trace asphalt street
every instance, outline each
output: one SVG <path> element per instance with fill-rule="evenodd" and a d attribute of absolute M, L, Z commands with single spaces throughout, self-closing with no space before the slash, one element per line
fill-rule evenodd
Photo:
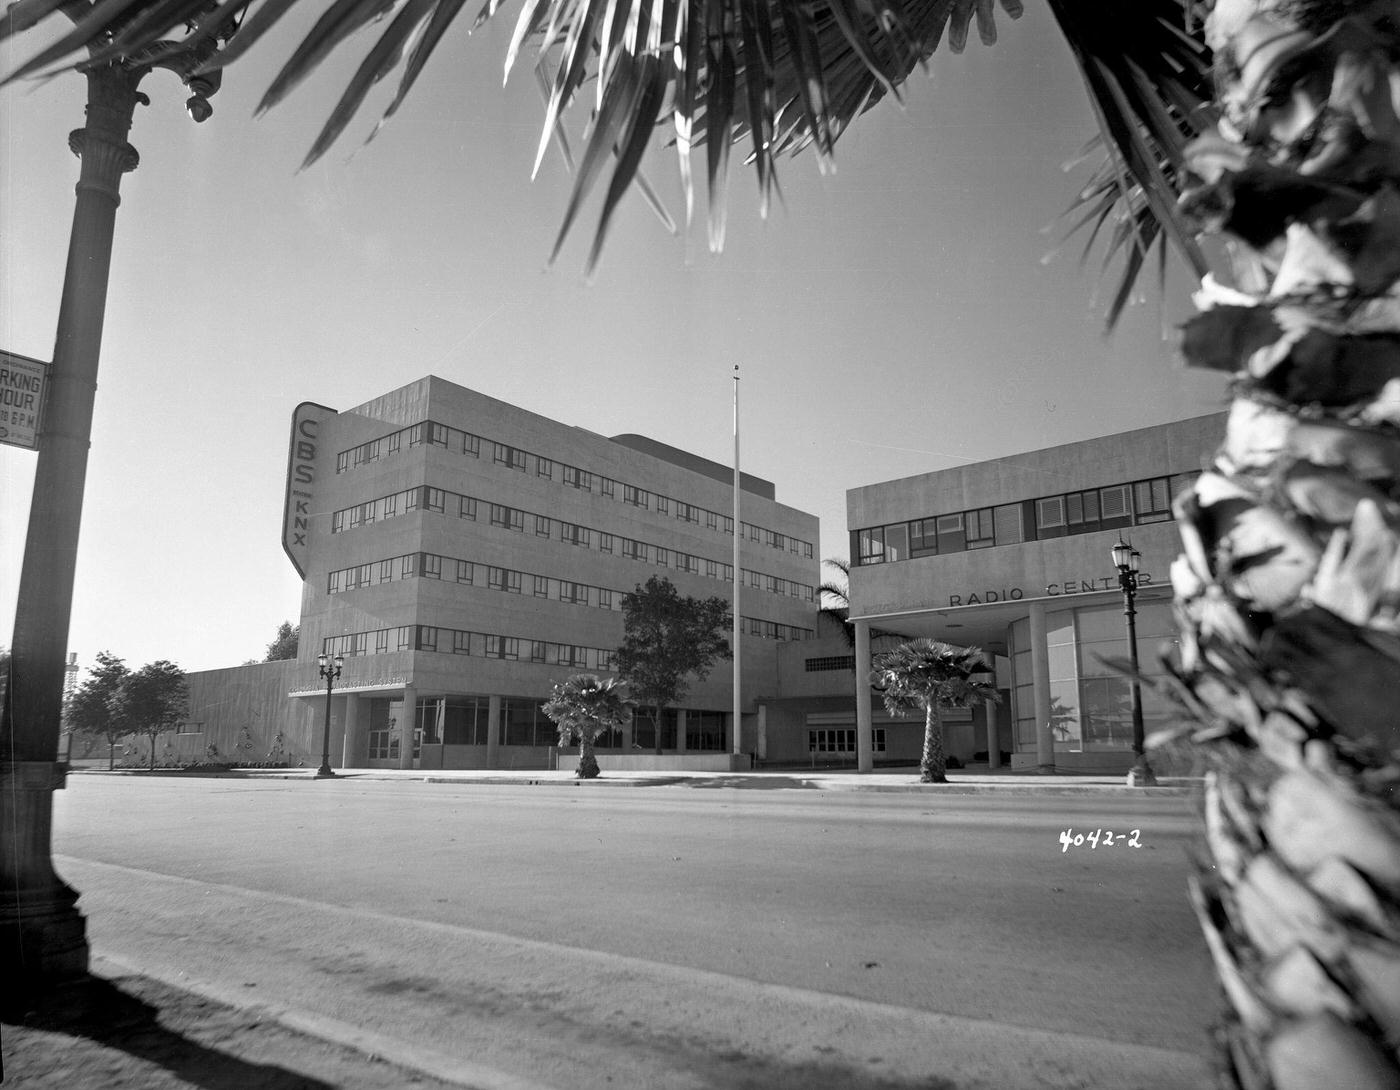
<path fill-rule="evenodd" d="M 289 1024 L 345 1040 L 470 1086 L 486 1087 L 835 1087 L 1200 1086 L 1215 984 L 1184 890 L 1194 818 L 1184 797 L 878 794 L 670 786 L 606 790 L 590 784 L 485 785 L 74 776 L 56 797 L 54 850 L 60 871 L 79 891 L 98 963 L 138 970 L 231 1000 L 260 1004 Z"/>

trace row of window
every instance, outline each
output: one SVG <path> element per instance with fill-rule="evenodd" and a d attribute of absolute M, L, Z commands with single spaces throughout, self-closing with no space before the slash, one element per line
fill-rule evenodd
<path fill-rule="evenodd" d="M 620 490 L 622 502 L 699 525 L 703 522 L 709 530 L 733 534 L 733 517 L 632 485 L 628 485 L 503 443 L 492 441 L 462 430 L 434 422 L 423 422 L 339 453 L 337 457 L 337 474 L 397 454 L 405 445 L 411 448 L 431 444 L 467 456 L 481 458 L 483 447 L 488 449 L 495 464 L 527 474 L 533 464 L 535 476 L 554 480 L 557 469 L 563 485 L 592 493 L 596 485 L 600 495 L 617 498 Z M 751 540 L 810 559 L 815 555 L 812 543 L 747 523 L 741 523 L 741 531 Z"/>
<path fill-rule="evenodd" d="M 533 513 L 428 486 L 420 486 L 333 512 L 331 533 L 339 533 L 418 510 L 430 511 L 477 522 L 484 510 L 491 526 L 520 533 L 530 531 L 539 537 L 553 539 L 602 552 L 728 582 L 734 577 L 732 565 Z M 743 568 L 744 585 L 812 603 L 816 590 L 810 585 Z"/>
<path fill-rule="evenodd" d="M 809 658 L 804 660 L 804 672 L 822 672 L 844 670 L 853 670 L 855 666 L 855 655 L 849 655 Z"/>
<path fill-rule="evenodd" d="M 419 698 L 414 717 L 414 755 L 418 757 L 421 744 L 468 745 L 487 746 L 490 733 L 490 697 L 483 695 Z M 496 736 L 499 745 L 552 746 L 558 743 L 557 726 L 543 713 L 543 701 L 529 698 L 502 697 Z M 725 717 L 723 712 L 688 710 L 685 719 L 686 749 L 694 751 L 726 751 Z M 392 725 L 370 731 L 370 758 L 396 759 L 399 752 L 398 732 Z M 642 746 L 655 745 L 655 731 L 649 717 L 643 714 L 634 720 L 634 741 Z M 678 718 L 676 709 L 663 709 L 662 740 L 665 748 L 675 748 Z M 597 737 L 596 748 L 621 748 L 625 742 L 622 730 L 611 730 Z"/>
<path fill-rule="evenodd" d="M 531 662 L 593 670 L 613 670 L 616 650 L 589 647 L 422 625 L 409 625 L 324 638 L 323 645 L 325 655 L 351 657 L 407 651 L 423 651 Z"/>
<path fill-rule="evenodd" d="M 327 594 L 342 593 L 380 584 L 416 577 L 444 580 L 516 594 L 524 594 L 613 611 L 621 611 L 624 592 L 505 568 L 427 553 L 413 553 L 329 572 Z"/>
<path fill-rule="evenodd" d="M 1158 477 L 1125 484 L 1081 490 L 1012 503 L 861 529 L 853 532 L 852 555 L 858 565 L 869 565 L 1105 530 L 1171 520 L 1171 499 L 1197 477 L 1197 473 Z"/>
<path fill-rule="evenodd" d="M 351 657 L 409 651 L 422 651 L 529 662 L 611 672 L 614 668 L 616 650 L 422 625 L 408 625 L 329 637 L 322 640 L 325 655 Z M 743 617 L 740 624 L 741 634 L 781 641 L 799 641 L 813 638 L 813 630 L 757 618 Z"/>
<path fill-rule="evenodd" d="M 856 730 L 851 728 L 808 729 L 808 747 L 810 752 L 821 753 L 855 754 L 856 750 Z M 886 739 L 885 728 L 872 728 L 872 752 L 886 752 Z"/>

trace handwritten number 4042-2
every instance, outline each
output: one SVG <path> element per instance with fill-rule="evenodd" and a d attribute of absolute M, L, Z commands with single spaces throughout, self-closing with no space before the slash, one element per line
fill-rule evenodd
<path fill-rule="evenodd" d="M 1063 854 L 1073 847 L 1082 847 L 1087 843 L 1092 850 L 1100 846 L 1111 847 L 1125 845 L 1132 848 L 1141 848 L 1140 829 L 1132 829 L 1128 834 L 1116 833 L 1110 830 L 1096 829 L 1086 833 L 1075 833 L 1072 828 L 1061 831 L 1059 838 Z"/>

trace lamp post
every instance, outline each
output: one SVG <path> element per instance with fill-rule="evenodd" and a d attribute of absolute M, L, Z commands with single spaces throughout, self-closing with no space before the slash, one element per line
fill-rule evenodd
<path fill-rule="evenodd" d="M 86 124 L 69 135 L 68 144 L 81 163 L 41 431 L 23 563 L 17 595 L 8 684 L 0 717 L 0 807 L 6 826 L 0 857 L 0 971 L 13 997 L 85 976 L 88 968 L 88 945 L 77 893 L 56 874 L 52 865 L 52 793 L 64 786 L 66 770 L 58 755 L 65 670 L 82 506 L 121 176 L 137 168 L 138 154 L 127 140 L 137 106 L 149 101 L 137 86 L 154 68 L 173 70 L 192 92 L 186 108 L 197 123 L 210 117 L 209 97 L 219 88 L 221 72 L 202 73 L 202 67 L 237 28 L 232 17 L 211 34 L 193 36 L 188 44 L 160 42 L 140 54 L 104 60 L 84 69 L 87 86 Z M 74 21 L 95 10 L 95 3 L 61 5 Z"/>
<path fill-rule="evenodd" d="M 316 778 L 333 777 L 337 774 L 330 767 L 329 754 L 330 726 L 331 722 L 331 700 L 334 683 L 341 673 L 343 664 L 343 657 L 337 654 L 333 660 L 323 653 L 318 656 L 318 667 L 320 675 L 326 680 L 326 693 L 323 738 L 323 756 L 321 765 L 315 774 Z"/>
<path fill-rule="evenodd" d="M 1113 563 L 1118 572 L 1120 589 L 1123 595 L 1131 669 L 1130 678 L 1134 763 L 1128 777 L 1129 786 L 1147 786 L 1155 784 L 1156 780 L 1145 755 L 1145 737 L 1139 677 L 1139 664 L 1135 620 L 1135 600 L 1138 589 L 1140 554 L 1121 538 L 1112 548 Z"/>

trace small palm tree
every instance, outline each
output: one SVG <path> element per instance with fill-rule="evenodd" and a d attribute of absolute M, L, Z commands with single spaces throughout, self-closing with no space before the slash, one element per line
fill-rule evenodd
<path fill-rule="evenodd" d="M 854 648 L 855 642 L 853 626 L 849 620 L 849 583 L 850 567 L 849 562 L 842 558 L 827 558 L 822 564 L 837 573 L 824 579 L 818 587 L 819 605 L 819 616 L 827 619 L 837 625 L 848 647 Z"/>
<path fill-rule="evenodd" d="M 925 734 L 921 765 L 921 783 L 947 783 L 945 759 L 941 707 L 969 707 L 977 701 L 999 701 L 999 694 L 994 686 L 976 679 L 974 675 L 986 670 L 982 650 L 972 647 L 963 648 L 926 638 L 908 641 L 875 657 L 871 683 L 881 694 L 889 713 L 902 716 L 917 708 L 925 713 Z"/>
<path fill-rule="evenodd" d="M 554 685 L 550 700 L 544 704 L 543 711 L 558 727 L 560 745 L 570 745 L 576 738 L 579 746 L 579 763 L 576 775 L 580 778 L 596 778 L 600 771 L 593 749 L 596 739 L 607 732 L 621 728 L 632 718 L 634 703 L 625 696 L 622 684 L 615 678 L 601 679 L 595 675 L 577 674 Z"/>

